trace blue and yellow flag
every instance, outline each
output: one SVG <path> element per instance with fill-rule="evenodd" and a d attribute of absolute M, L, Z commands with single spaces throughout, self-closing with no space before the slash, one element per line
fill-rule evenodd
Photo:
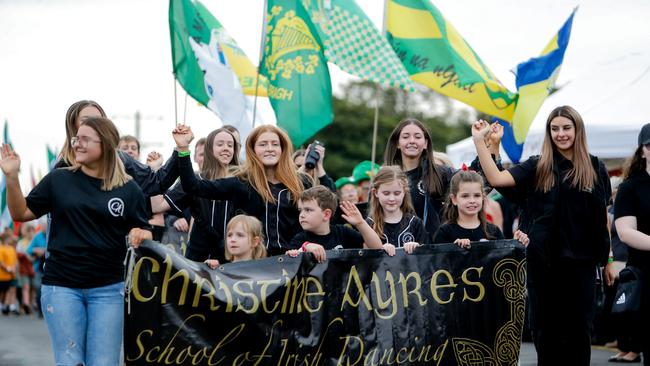
<path fill-rule="evenodd" d="M 488 68 L 454 27 L 429 0 L 389 0 L 387 12 L 387 38 L 413 80 L 447 96 L 465 103 L 485 113 L 507 120 L 511 120 L 516 103 L 516 95 L 507 90 Z"/>
<path fill-rule="evenodd" d="M 260 73 L 269 80 L 268 95 L 276 115 L 277 125 L 286 130 L 295 146 L 302 144 L 324 127 L 331 123 L 333 118 L 331 83 L 326 59 L 324 55 L 324 46 L 319 36 L 318 31 L 299 0 L 268 0 L 266 33 L 263 57 L 261 61 Z"/>
<path fill-rule="evenodd" d="M 516 143 L 523 144 L 531 124 L 558 77 L 570 36 L 573 18 L 577 9 L 575 9 L 556 35 L 551 40 L 542 52 L 540 56 L 521 63 L 517 66 L 516 81 L 519 97 L 515 111 L 511 121 Z"/>

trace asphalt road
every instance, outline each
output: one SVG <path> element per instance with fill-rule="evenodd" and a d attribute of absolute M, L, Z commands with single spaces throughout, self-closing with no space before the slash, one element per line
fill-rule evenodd
<path fill-rule="evenodd" d="M 46 326 L 43 320 L 35 316 L 0 316 L 0 366 L 42 366 L 54 364 L 53 357 Z M 592 347 L 592 360 L 591 365 L 613 365 L 606 360 L 616 351 L 602 347 Z M 536 354 L 533 345 L 529 343 L 523 343 L 519 365 L 528 366 L 536 365 Z"/>

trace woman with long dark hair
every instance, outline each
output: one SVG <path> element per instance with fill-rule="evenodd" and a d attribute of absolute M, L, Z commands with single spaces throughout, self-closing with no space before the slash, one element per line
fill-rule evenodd
<path fill-rule="evenodd" d="M 152 209 L 154 213 L 165 212 L 173 209 L 177 215 L 182 215 L 183 211 L 189 207 L 193 221 L 185 257 L 194 261 L 202 262 L 208 259 L 215 259 L 222 263 L 226 262 L 224 242 L 226 227 L 234 212 L 232 200 L 214 200 L 197 197 L 184 191 L 181 184 L 177 183 L 163 197 L 159 196 L 152 198 Z M 200 179 L 213 180 L 224 178 L 232 175 L 230 170 L 239 166 L 239 158 L 240 146 L 235 136 L 227 128 L 219 128 L 208 135 L 205 141 L 204 159 L 198 175 Z"/>
<path fill-rule="evenodd" d="M 138 246 L 143 239 L 151 239 L 145 206 L 145 199 L 140 188 L 126 172 L 117 152 L 119 137 L 118 131 L 111 121 L 102 117 L 85 117 L 70 142 L 74 152 L 73 166 L 53 170 L 24 198 L 18 178 L 20 159 L 8 144 L 3 145 L 0 165 L 7 179 L 7 205 L 14 221 L 29 221 L 46 214 L 52 215 L 42 285 L 41 306 L 48 328 L 57 365 L 119 365 L 123 326 L 124 302 L 124 259 L 126 252 L 125 238 L 128 234 L 131 245 Z"/>
<path fill-rule="evenodd" d="M 627 165 L 624 175 L 624 180 L 619 187 L 614 206 L 615 224 L 620 240 L 628 245 L 628 257 L 627 266 L 637 267 L 642 274 L 642 287 L 641 308 L 639 312 L 641 319 L 639 326 L 641 341 L 641 349 L 645 365 L 650 365 L 650 336 L 648 332 L 650 328 L 650 123 L 644 125 L 639 135 L 637 148 Z"/>
<path fill-rule="evenodd" d="M 590 365 L 592 320 L 595 310 L 596 271 L 599 264 L 605 264 L 610 246 L 607 225 L 606 208 L 611 196 L 610 184 L 606 168 L 598 158 L 589 154 L 583 120 L 577 111 L 568 105 L 554 109 L 547 118 L 546 131 L 541 153 L 507 170 L 499 171 L 484 143 L 484 138 L 490 129 L 489 123 L 481 120 L 473 124 L 472 134 L 482 168 L 490 184 L 496 188 L 512 186 L 516 193 L 508 192 L 509 197 L 517 200 L 524 207 L 519 228 L 528 234 L 530 243 L 527 247 L 527 283 L 530 327 L 537 352 L 539 365 Z"/>
<path fill-rule="evenodd" d="M 210 180 L 198 180 L 192 171 L 188 147 L 193 137 L 191 129 L 185 126 L 179 126 L 174 131 L 174 136 L 177 146 L 179 167 L 183 189 L 190 194 L 200 197 L 219 200 L 233 199 L 235 212 L 257 217 L 264 225 L 266 246 L 270 255 L 284 254 L 287 249 L 296 249 L 288 247 L 291 239 L 301 230 L 298 220 L 297 201 L 304 189 L 313 185 L 313 181 L 309 176 L 296 172 L 296 168 L 291 158 L 292 146 L 288 135 L 281 129 L 272 125 L 263 125 L 255 128 L 246 140 L 246 162 L 234 172 L 232 177 Z"/>

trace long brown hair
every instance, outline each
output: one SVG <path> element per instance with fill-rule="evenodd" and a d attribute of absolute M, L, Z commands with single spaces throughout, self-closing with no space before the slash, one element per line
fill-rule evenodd
<path fill-rule="evenodd" d="M 251 245 L 253 245 L 253 241 L 256 237 L 260 237 L 259 243 L 253 248 L 252 259 L 259 259 L 267 257 L 267 252 L 265 246 L 263 245 L 264 241 L 264 237 L 262 229 L 262 223 L 255 217 L 241 214 L 243 215 L 236 215 L 228 222 L 226 230 L 226 241 L 227 239 L 227 233 L 233 229 L 236 224 L 241 224 L 244 230 L 248 235 Z M 231 261 L 233 257 L 229 251 L 226 242 L 225 249 L 225 258 L 229 261 Z"/>
<path fill-rule="evenodd" d="M 420 157 L 419 165 L 423 170 L 423 185 L 426 192 L 435 194 L 440 196 L 444 194 L 443 190 L 444 186 L 442 180 L 441 175 L 431 157 L 433 151 L 431 136 L 425 125 L 419 120 L 412 118 L 406 118 L 397 125 L 392 132 L 387 142 L 384 155 L 384 165 L 396 165 L 403 168 L 403 164 L 400 150 L 398 148 L 400 135 L 403 128 L 409 125 L 414 125 L 421 129 L 426 141 L 426 147 Z"/>
<path fill-rule="evenodd" d="M 572 186 L 582 190 L 593 187 L 596 181 L 597 173 L 593 168 L 588 151 L 586 135 L 583 119 L 575 109 L 569 106 L 561 106 L 556 108 L 549 114 L 546 124 L 546 131 L 540 158 L 536 170 L 536 190 L 544 192 L 549 192 L 556 183 L 553 171 L 554 167 L 553 153 L 557 150 L 551 136 L 551 123 L 555 117 L 564 117 L 572 121 L 575 129 L 575 137 L 573 145 L 573 156 L 572 160 L 573 166 L 566 177 Z"/>
<path fill-rule="evenodd" d="M 625 180 L 634 175 L 646 170 L 647 163 L 645 158 L 643 154 L 643 145 L 640 145 L 635 151 L 633 155 L 629 158 L 627 160 L 624 167 L 624 171 L 623 176 Z"/>
<path fill-rule="evenodd" d="M 275 197 L 272 195 L 266 175 L 264 165 L 257 156 L 254 151 L 255 145 L 260 135 L 267 132 L 274 133 L 279 137 L 281 150 L 279 161 L 275 168 L 275 176 L 277 180 L 284 184 L 291 194 L 291 199 L 295 205 L 304 189 L 303 183 L 295 171 L 295 166 L 291 158 L 293 151 L 292 145 L 288 136 L 282 129 L 273 125 L 262 125 L 257 127 L 251 132 L 246 141 L 246 154 L 247 158 L 244 164 L 233 174 L 250 183 L 259 195 L 263 198 L 265 202 L 271 202 L 275 203 Z"/>
<path fill-rule="evenodd" d="M 99 137 L 101 149 L 100 166 L 100 174 L 102 181 L 101 189 L 105 191 L 109 191 L 115 188 L 120 187 L 132 179 L 125 171 L 124 165 L 118 155 L 117 149 L 119 142 L 119 133 L 116 127 L 111 120 L 103 117 L 89 117 L 82 120 L 80 126 L 87 126 L 93 129 Z M 75 162 L 69 169 L 76 170 L 80 168 L 80 164 Z"/>
<path fill-rule="evenodd" d="M 376 193 L 379 191 L 379 187 L 383 184 L 389 184 L 396 181 L 400 182 L 404 191 L 404 197 L 400 209 L 404 214 L 409 213 L 414 215 L 414 211 L 409 190 L 408 180 L 405 174 L 399 166 L 394 165 L 392 166 L 382 166 L 372 181 L 371 193 L 369 203 L 370 209 L 369 207 L 370 216 L 373 221 L 372 228 L 380 237 L 384 235 L 384 213 Z"/>
<path fill-rule="evenodd" d="M 75 164 L 75 153 L 70 141 L 72 137 L 76 136 L 79 122 L 78 120 L 80 112 L 87 107 L 94 107 L 98 109 L 102 117 L 106 117 L 106 114 L 102 107 L 96 102 L 91 100 L 82 100 L 72 104 L 67 110 L 65 123 L 66 129 L 66 138 L 60 155 L 60 159 L 67 164 L 65 165 L 71 166 Z"/>
<path fill-rule="evenodd" d="M 452 196 L 457 196 L 461 183 L 479 183 L 482 190 L 484 186 L 484 181 L 480 174 L 474 171 L 468 170 L 469 171 L 460 170 L 452 176 L 450 183 L 450 191 L 446 199 L 444 212 L 443 215 L 445 223 L 454 224 L 458 224 L 459 215 L 458 208 L 452 201 Z M 487 230 L 487 221 L 485 211 L 485 202 L 486 198 L 484 193 L 483 195 L 483 201 L 481 210 L 478 213 L 478 217 L 480 222 L 480 226 L 484 234 L 487 239 L 495 239 Z"/>
<path fill-rule="evenodd" d="M 229 167 L 235 167 L 239 165 L 239 160 L 240 144 L 231 131 L 222 127 L 211 132 L 207 137 L 205 141 L 204 152 L 204 160 L 200 172 L 203 179 L 213 180 L 228 176 Z M 223 165 L 214 154 L 214 141 L 217 135 L 222 132 L 226 133 L 233 139 L 233 157 L 229 164 Z"/>

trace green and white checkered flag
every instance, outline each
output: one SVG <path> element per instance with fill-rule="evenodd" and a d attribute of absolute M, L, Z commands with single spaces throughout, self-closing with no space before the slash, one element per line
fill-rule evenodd
<path fill-rule="evenodd" d="M 317 24 L 320 35 L 325 47 L 325 55 L 328 60 L 352 75 L 390 87 L 399 87 L 411 91 L 415 90 L 414 85 L 401 61 L 387 41 L 380 33 L 363 11 L 353 0 L 303 0 L 303 5 L 308 11 L 313 23 Z"/>

